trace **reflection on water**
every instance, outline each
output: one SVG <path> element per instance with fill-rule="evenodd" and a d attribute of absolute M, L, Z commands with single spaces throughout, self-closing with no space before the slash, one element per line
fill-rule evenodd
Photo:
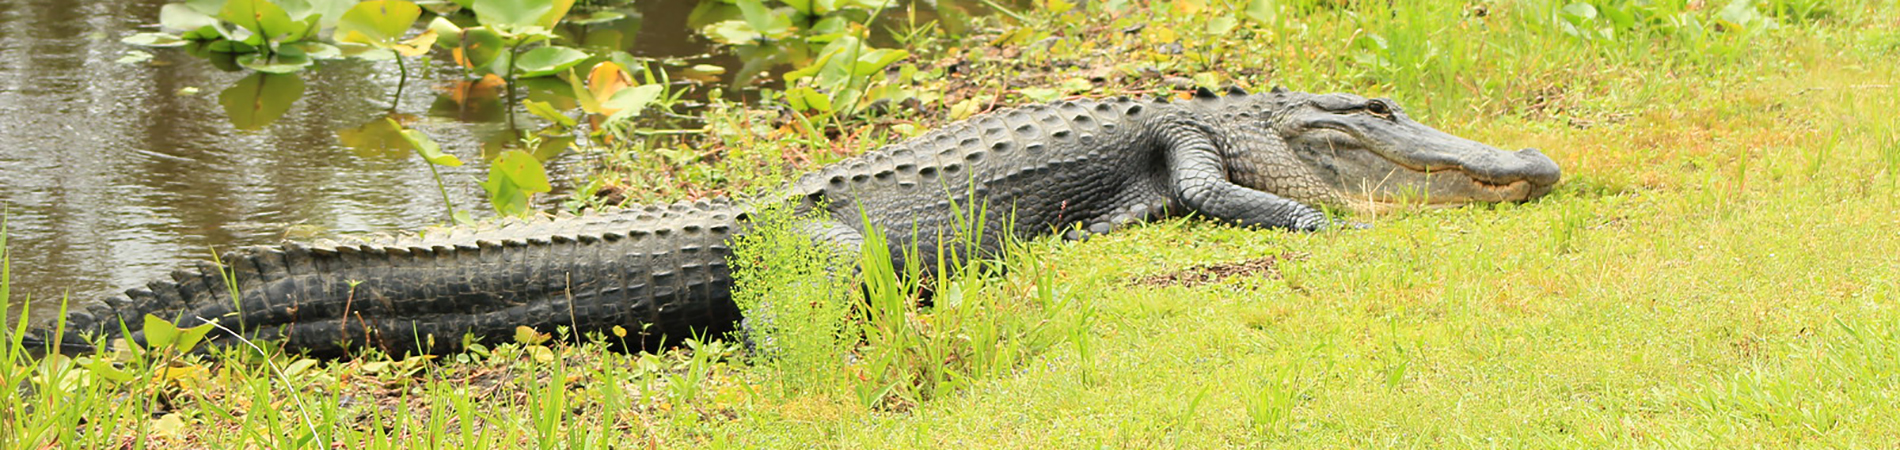
<path fill-rule="evenodd" d="M 399 74 L 391 62 L 332 61 L 298 75 L 274 76 L 224 72 L 182 50 L 134 48 L 118 40 L 155 21 L 164 0 L 0 0 L 0 203 L 6 210 L 15 300 L 30 294 L 38 317 L 49 317 L 61 296 L 87 302 L 165 275 L 173 268 L 234 246 L 276 243 L 290 234 L 326 234 L 413 229 L 444 220 L 442 197 L 423 162 L 406 151 L 392 151 L 377 128 L 391 118 L 429 132 L 445 150 L 472 164 L 441 168 L 457 209 L 486 210 L 487 199 L 475 183 L 483 173 L 480 154 L 484 142 L 500 141 L 511 135 L 493 86 L 467 83 L 431 87 L 432 81 L 410 82 L 391 111 Z M 683 24 L 692 2 L 680 2 L 684 8 L 646 8 L 614 24 L 566 31 L 582 42 L 640 46 L 632 53 L 645 56 L 695 55 L 708 52 L 706 44 L 683 31 L 640 26 L 644 22 Z M 424 80 L 459 80 L 459 70 L 438 62 L 435 74 L 414 74 Z M 128 52 L 152 52 L 149 63 L 116 63 Z M 368 143 L 352 150 L 341 142 L 352 137 Z"/>
<path fill-rule="evenodd" d="M 87 303 L 161 277 L 169 270 L 236 246 L 275 243 L 288 238 L 420 228 L 444 220 L 443 199 L 427 167 L 396 134 L 397 125 L 426 131 L 443 149 L 471 164 L 441 168 L 450 201 L 462 210 L 487 211 L 487 198 L 476 183 L 485 175 L 484 159 L 517 140 L 516 122 L 532 127 L 524 112 L 511 115 L 501 100 L 509 87 L 495 79 L 467 80 L 451 60 L 411 65 L 406 85 L 393 61 L 335 60 L 294 75 L 265 75 L 238 71 L 228 55 L 206 55 L 191 48 L 145 49 L 121 43 L 122 37 L 151 29 L 165 0 L 0 0 L 0 204 L 8 227 L 15 302 L 30 296 L 36 318 L 51 318 L 62 296 Z M 747 68 L 734 56 L 717 51 L 690 29 L 738 13 L 733 6 L 715 1 L 634 1 L 574 20 L 555 31 L 570 45 L 624 50 L 636 56 L 669 60 L 680 77 L 718 83 L 716 73 L 755 73 L 779 58 L 759 57 Z M 570 109 L 575 102 L 548 93 L 571 91 L 566 83 L 546 79 L 519 83 L 519 94 Z M 558 154 L 569 138 L 546 137 L 536 156 Z M 549 161 L 559 189 L 561 160 Z"/>

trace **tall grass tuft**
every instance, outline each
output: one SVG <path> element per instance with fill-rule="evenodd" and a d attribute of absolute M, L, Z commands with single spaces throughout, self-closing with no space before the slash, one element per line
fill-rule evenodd
<path fill-rule="evenodd" d="M 849 277 L 836 275 L 834 269 L 848 265 L 836 250 L 823 247 L 799 231 L 813 221 L 794 215 L 788 206 L 772 206 L 753 213 L 753 229 L 733 241 L 734 299 L 747 318 L 743 324 L 749 342 L 760 366 L 774 369 L 776 381 L 786 393 L 804 392 L 832 384 L 840 379 L 845 356 L 857 339 L 849 326 L 851 311 Z"/>
<path fill-rule="evenodd" d="M 901 410 L 970 386 L 973 382 L 1004 374 L 1030 358 L 1065 342 L 1074 344 L 1078 352 L 1087 355 L 1091 309 L 1065 298 L 1056 289 L 1047 269 L 1029 248 L 1016 243 L 1001 261 L 977 251 L 986 231 L 1008 227 L 991 227 L 986 208 L 957 206 L 953 228 L 942 234 L 942 241 L 918 243 L 936 246 L 935 272 L 924 273 L 915 248 L 906 249 L 905 267 L 897 267 L 884 229 L 867 229 L 857 259 L 815 245 L 809 233 L 819 222 L 774 209 L 755 215 L 755 228 L 735 244 L 735 298 L 748 318 L 745 326 L 759 366 L 768 368 L 784 396 L 819 393 L 852 399 L 863 408 Z M 1001 276 L 1006 267 L 1032 276 L 1012 283 Z"/>

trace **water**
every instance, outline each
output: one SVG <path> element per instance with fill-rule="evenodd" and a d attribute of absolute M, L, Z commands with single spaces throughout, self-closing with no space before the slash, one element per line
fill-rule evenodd
<path fill-rule="evenodd" d="M 30 295 L 36 318 L 50 318 L 62 297 L 89 302 L 164 276 L 172 269 L 236 246 L 277 243 L 289 237 L 414 229 L 445 221 L 443 200 L 423 161 L 406 152 L 357 152 L 340 144 L 337 133 L 389 115 L 399 73 L 390 62 L 331 61 L 293 78 L 265 81 L 266 86 L 302 82 L 302 93 L 277 120 L 253 130 L 238 129 L 224 103 L 249 107 L 241 82 L 249 73 L 219 71 L 205 60 L 175 49 L 142 49 L 120 43 L 122 36 L 149 30 L 165 0 L 0 0 L 0 197 L 10 238 L 14 300 Z M 510 136 L 502 108 L 492 100 L 458 103 L 443 81 L 460 78 L 439 62 L 436 74 L 409 82 L 395 108 L 469 165 L 442 169 L 451 201 L 459 208 L 486 212 L 487 200 L 475 181 L 486 174 L 480 158 L 482 143 L 504 141 Z M 708 43 L 683 29 L 664 29 L 657 24 L 683 24 L 693 2 L 659 2 L 617 26 L 618 42 L 639 44 L 630 52 L 646 56 L 686 56 L 713 52 Z M 149 63 L 118 63 L 129 51 L 153 54 Z M 692 62 L 732 66 L 736 61 L 700 58 Z M 561 174 L 559 159 L 550 172 Z"/>

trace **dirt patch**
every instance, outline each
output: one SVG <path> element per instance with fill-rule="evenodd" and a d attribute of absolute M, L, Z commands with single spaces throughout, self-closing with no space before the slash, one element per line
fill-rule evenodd
<path fill-rule="evenodd" d="M 1262 275 L 1271 279 L 1281 279 L 1281 273 L 1278 267 L 1282 262 L 1300 260 L 1305 258 L 1304 254 L 1285 253 L 1235 262 L 1200 265 L 1166 273 L 1144 276 L 1135 280 L 1135 284 L 1149 286 L 1177 286 L 1192 287 L 1216 283 L 1231 277 Z"/>

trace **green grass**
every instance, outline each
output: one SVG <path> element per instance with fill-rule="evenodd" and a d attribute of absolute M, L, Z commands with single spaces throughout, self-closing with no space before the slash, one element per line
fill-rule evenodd
<path fill-rule="evenodd" d="M 802 357 L 753 361 L 727 344 L 703 342 L 657 354 L 616 354 L 601 345 L 512 344 L 434 360 L 377 358 L 322 363 L 290 357 L 175 358 L 163 365 L 121 356 L 132 381 L 114 382 L 68 358 L 31 361 L 7 349 L 0 380 L 27 393 L 0 397 L 0 447 L 76 446 L 343 447 L 961 448 L 1660 447 L 1885 447 L 1900 439 L 1900 207 L 1900 68 L 1900 8 L 1892 2 L 1827 2 L 1823 11 L 1773 17 L 1779 28 L 1715 28 L 1725 2 L 1658 4 L 1642 24 L 1586 39 L 1554 25 L 1561 4 L 1507 1 L 1285 2 L 1266 20 L 1215 33 L 1226 6 L 1131 8 L 1111 15 L 1020 11 L 1030 24 L 1000 21 L 962 43 L 939 36 L 910 49 L 926 61 L 954 55 L 970 62 L 969 76 L 928 79 L 945 96 L 919 113 L 842 119 L 862 130 L 810 149 L 785 138 L 802 134 L 774 114 L 728 104 L 708 112 L 713 131 L 692 144 L 719 154 L 678 164 L 648 157 L 604 172 L 676 174 L 635 191 L 658 197 L 716 177 L 734 191 L 783 178 L 783 166 L 815 164 L 946 121 L 958 103 L 1012 104 L 1050 93 L 1008 86 L 1059 87 L 1058 95 L 1106 95 L 1162 89 L 1165 77 L 1390 95 L 1442 130 L 1501 146 L 1542 148 L 1564 167 L 1566 180 L 1551 196 L 1531 204 L 1404 212 L 1370 219 L 1370 230 L 1300 234 L 1169 220 L 1075 244 L 1035 241 L 1004 262 L 1007 273 L 977 270 L 939 286 L 934 308 L 905 304 L 905 285 L 857 328 L 870 345 L 794 343 Z M 1276 255 L 1277 270 L 1192 286 L 1138 282 L 1155 274 Z M 1103 83 L 1089 81 L 1068 67 L 1106 68 Z M 990 45 L 1019 27 L 1033 30 L 1019 42 Z M 1032 52 L 1042 32 L 1069 36 Z M 1180 54 L 1159 52 L 1168 33 L 1183 46 Z M 1815 2 L 1761 2 L 1790 12 Z"/>

